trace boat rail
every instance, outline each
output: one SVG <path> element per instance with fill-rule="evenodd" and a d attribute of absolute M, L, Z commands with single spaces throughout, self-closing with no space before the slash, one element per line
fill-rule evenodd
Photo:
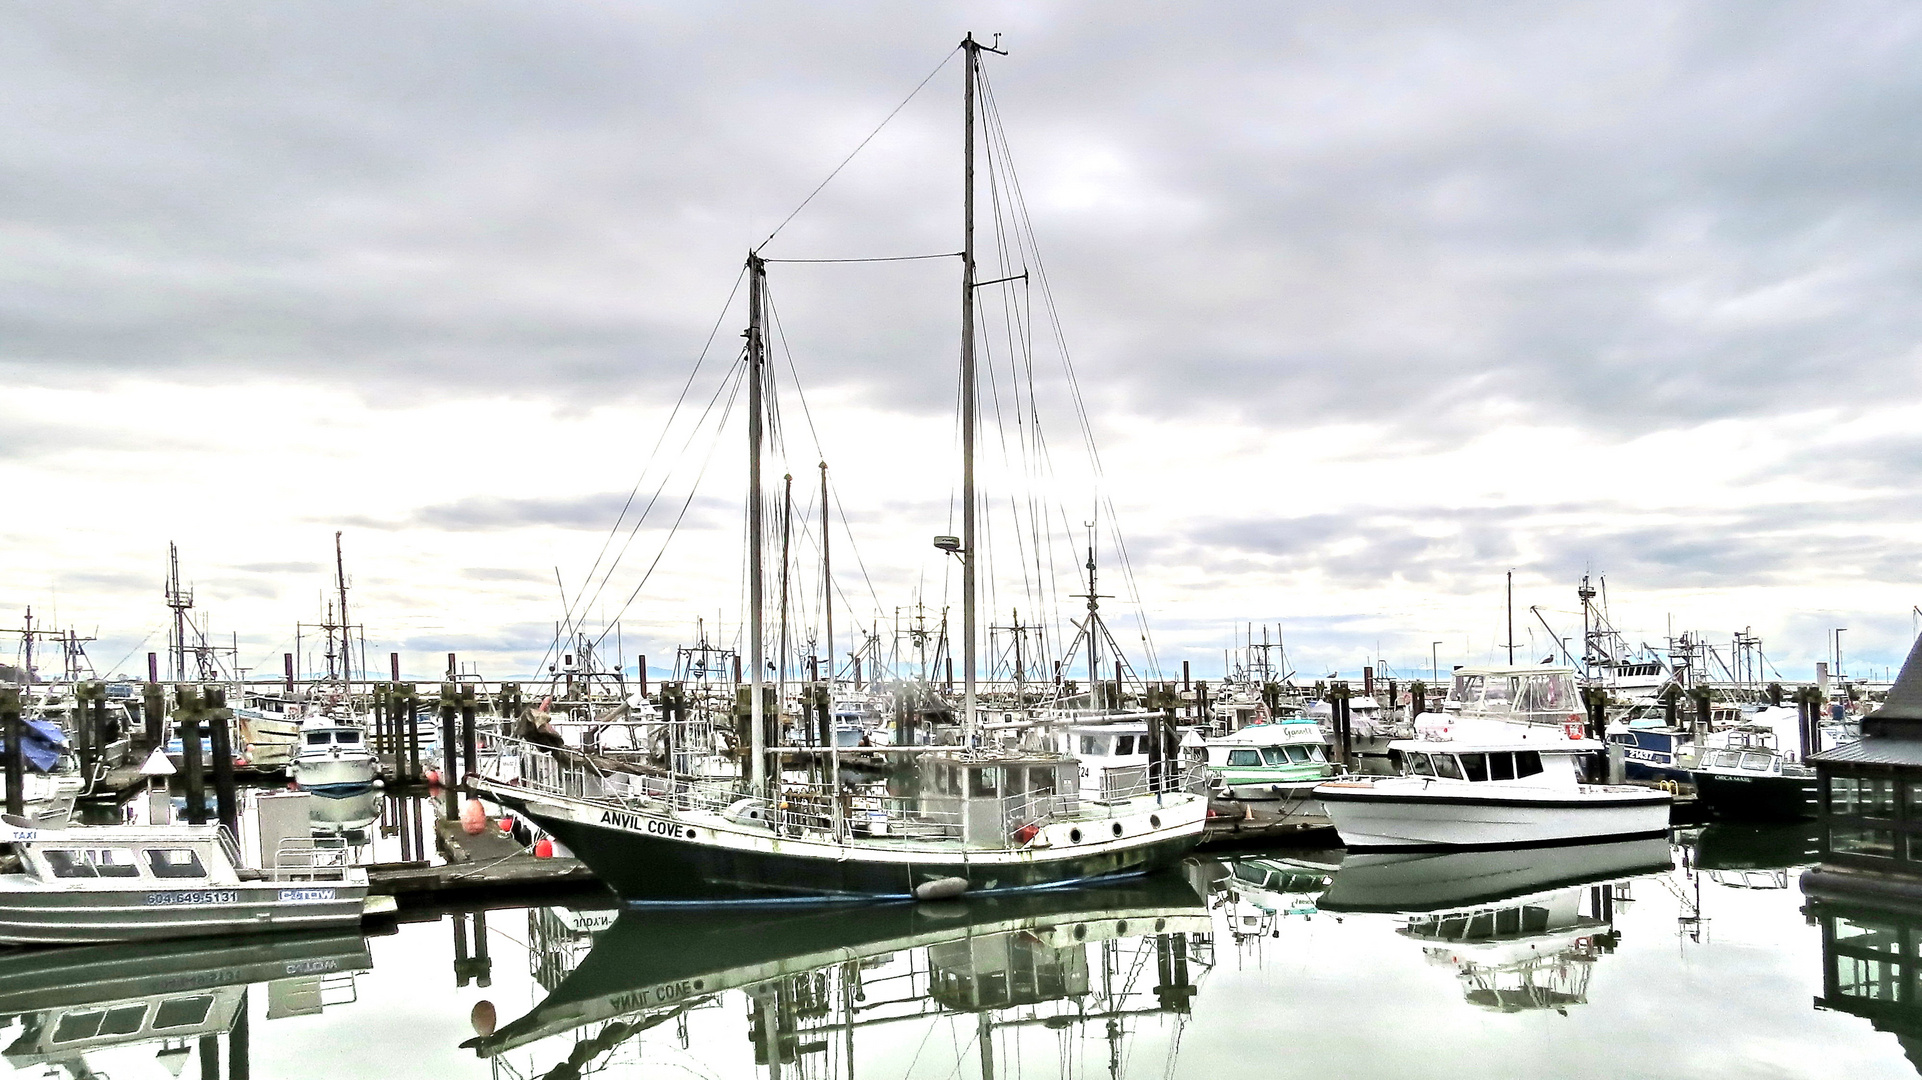
<path fill-rule="evenodd" d="M 337 838 L 286 837 L 276 847 L 273 867 L 261 870 L 265 880 L 284 881 L 345 881 L 350 867 L 344 843 Z"/>
<path fill-rule="evenodd" d="M 680 776 L 639 775 L 604 768 L 593 758 L 572 749 L 495 736 L 498 755 L 519 757 L 516 779 L 494 781 L 533 793 L 656 814 L 711 813 L 742 822 L 758 822 L 781 836 L 818 836 L 841 842 L 878 836 L 927 841 L 981 840 L 968 829 L 964 810 L 930 808 L 920 799 L 808 781 L 783 780 L 775 797 L 765 800 L 744 795 L 737 781 Z M 1106 769 L 1099 798 L 1085 797 L 1077 786 L 1065 792 L 1028 792 L 1000 796 L 1001 837 L 1009 846 L 1023 846 L 1040 826 L 1055 819 L 1100 820 L 1123 814 L 1130 800 L 1143 795 L 1207 792 L 1208 771 L 1171 758 L 1157 781 L 1145 765 Z"/>

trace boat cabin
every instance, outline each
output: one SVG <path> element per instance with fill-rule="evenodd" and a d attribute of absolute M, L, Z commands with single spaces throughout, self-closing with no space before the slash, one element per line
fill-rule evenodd
<path fill-rule="evenodd" d="M 1523 782 L 1533 786 L 1574 787 L 1580 782 L 1574 755 L 1599 749 L 1600 744 L 1584 741 L 1545 745 L 1518 741 L 1511 745 L 1491 744 L 1464 745 L 1436 742 L 1397 740 L 1389 751 L 1403 775 L 1475 783 Z"/>
<path fill-rule="evenodd" d="M 69 1070 L 75 1075 L 95 1075 L 85 1069 L 83 1055 L 93 1051 L 159 1041 L 185 1041 L 229 1032 L 247 996 L 245 984 L 186 990 L 103 1003 L 88 1003 L 54 1008 L 24 1016 L 24 1031 L 5 1051 L 5 1057 L 15 1070 L 70 1062 L 82 1068 Z"/>
<path fill-rule="evenodd" d="M 967 844 L 1001 845 L 1015 832 L 1056 815 L 1077 812 L 1080 798 L 1079 764 L 1072 759 L 1054 755 L 1029 755 L 998 757 L 977 757 L 928 753 L 920 758 L 920 780 L 917 809 L 923 819 L 952 824 Z"/>
<path fill-rule="evenodd" d="M 355 750 L 364 749 L 364 733 L 360 728 L 344 726 L 326 726 L 322 727 L 307 727 L 302 730 L 302 753 L 316 754 L 325 752 L 332 747 Z"/>
<path fill-rule="evenodd" d="M 0 839 L 0 889 L 39 888 L 52 884 L 75 889 L 104 888 L 118 890 L 143 885 L 161 886 L 226 885 L 242 880 L 237 869 L 242 863 L 231 839 L 219 825 L 200 826 L 108 826 L 45 830 L 7 828 Z"/>
<path fill-rule="evenodd" d="M 1335 769 L 1326 752 L 1326 739 L 1318 724 L 1304 718 L 1293 722 L 1253 725 L 1224 738 L 1206 739 L 1191 731 L 1182 742 L 1182 755 L 1191 765 L 1209 770 L 1213 774 L 1233 782 L 1318 779 L 1332 774 Z"/>

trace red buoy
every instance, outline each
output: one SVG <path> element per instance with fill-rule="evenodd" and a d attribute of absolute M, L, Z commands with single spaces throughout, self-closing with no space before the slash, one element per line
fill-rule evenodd
<path fill-rule="evenodd" d="M 538 858 L 549 858 L 553 856 L 553 843 L 550 838 L 542 837 L 533 844 L 533 855 Z"/>
<path fill-rule="evenodd" d="M 512 832 L 514 823 L 514 819 L 510 816 L 504 816 L 498 819 L 499 828 L 504 832 Z"/>
<path fill-rule="evenodd" d="M 468 799 L 461 808 L 461 823 L 463 831 L 469 836 L 478 836 L 486 827 L 486 811 L 478 799 Z"/>

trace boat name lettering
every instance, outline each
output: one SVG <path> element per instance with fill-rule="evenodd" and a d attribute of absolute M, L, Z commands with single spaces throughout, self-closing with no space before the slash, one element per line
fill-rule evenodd
<path fill-rule="evenodd" d="M 320 958 L 301 961 L 293 961 L 285 963 L 284 970 L 288 975 L 310 974 L 327 972 L 335 970 L 340 966 L 338 960 L 329 958 Z"/>
<path fill-rule="evenodd" d="M 145 903 L 150 906 L 192 905 L 234 903 L 238 902 L 238 895 L 237 891 L 210 890 L 187 892 L 159 892 L 146 894 Z"/>
<path fill-rule="evenodd" d="M 624 1013 L 676 1001 L 696 993 L 699 989 L 692 980 L 684 980 L 676 983 L 665 984 L 634 991 L 614 997 L 610 1000 L 617 1012 Z"/>
<path fill-rule="evenodd" d="M 635 831 L 642 831 L 652 835 L 678 838 L 680 834 L 680 827 L 673 822 L 630 812 L 611 809 L 604 809 L 602 819 L 603 824 L 613 825 Z"/>
<path fill-rule="evenodd" d="M 285 902 L 322 901 L 328 901 L 336 899 L 336 890 L 332 888 L 295 888 L 279 890 L 279 900 Z"/>

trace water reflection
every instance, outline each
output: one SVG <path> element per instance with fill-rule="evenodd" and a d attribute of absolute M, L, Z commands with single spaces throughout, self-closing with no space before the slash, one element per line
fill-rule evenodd
<path fill-rule="evenodd" d="M 1922 1072 L 1922 1004 L 1915 998 L 1919 988 L 1917 966 L 1922 959 L 1922 911 L 1892 906 L 1817 900 L 1810 901 L 1809 913 L 1821 927 L 1823 967 L 1821 996 L 1815 1000 L 1816 1007 L 1846 1013 L 1869 1020 L 1875 1030 L 1895 1034 L 1905 1054 Z"/>
<path fill-rule="evenodd" d="M 559 1050 L 539 1046 L 530 1074 L 563 1080 L 603 1066 L 619 1047 L 651 1040 L 687 1047 L 690 1016 L 709 1009 L 739 1009 L 748 1020 L 739 1052 L 778 1077 L 785 1066 L 810 1071 L 852 1069 L 857 1039 L 897 1025 L 941 1019 L 963 1021 L 984 1075 L 991 1076 L 1004 1038 L 1023 1029 L 1094 1034 L 1119 1056 L 1133 1020 L 1158 1014 L 1181 1024 L 1212 961 L 1212 921 L 1203 900 L 1185 880 L 1169 877 L 1118 886 L 928 904 L 777 910 L 648 909 L 623 912 L 604 932 L 557 912 L 531 912 L 528 930 L 538 979 L 553 989 L 532 1011 L 465 1045 L 489 1058 L 563 1034 L 572 1042 Z"/>
<path fill-rule="evenodd" d="M 1617 947 L 1621 938 L 1613 925 L 1618 893 L 1631 878 L 1670 870 L 1673 864 L 1669 843 L 1659 838 L 1605 844 L 1476 852 L 1351 854 L 1344 858 L 1320 905 L 1326 911 L 1395 915 L 1399 934 L 1418 943 L 1427 963 L 1453 967 L 1466 1003 L 1501 1013 L 1551 1009 L 1561 1012 L 1586 1002 L 1594 962 Z"/>
<path fill-rule="evenodd" d="M 248 984 L 266 982 L 268 1019 L 318 1013 L 327 1005 L 352 1001 L 355 974 L 373 967 L 366 941 L 358 934 L 339 935 L 290 935 L 14 951 L 0 954 L 0 1015 L 18 1024 L 20 1031 L 3 1052 L 15 1069 L 34 1067 L 63 1069 L 74 1078 L 96 1076 L 87 1056 L 103 1051 L 152 1044 L 155 1058 L 177 1076 L 188 1054 L 200 1054 L 203 1076 L 218 1077 L 219 1035 L 227 1035 L 231 1075 L 246 1076 Z"/>

